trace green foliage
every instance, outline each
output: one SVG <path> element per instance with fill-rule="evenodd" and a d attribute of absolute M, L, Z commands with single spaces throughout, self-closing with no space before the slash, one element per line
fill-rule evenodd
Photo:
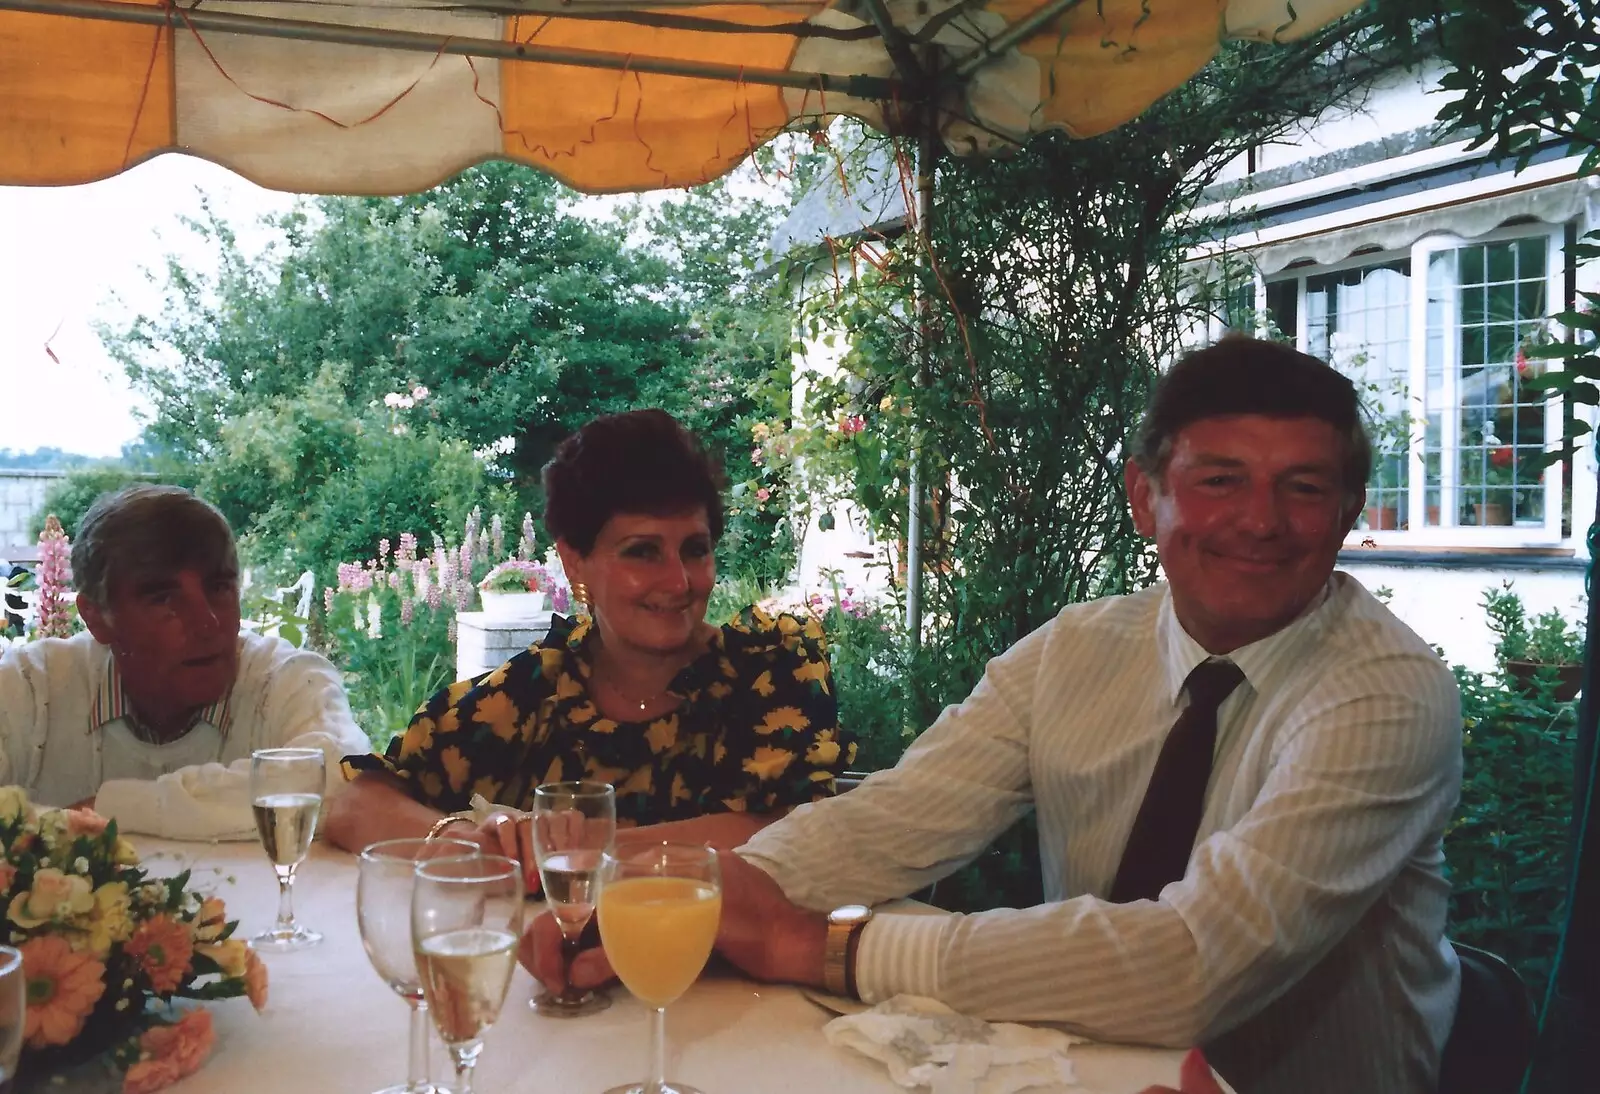
<path fill-rule="evenodd" d="M 1192 217 L 1205 189 L 1231 158 L 1334 102 L 1370 71 L 1354 72 L 1360 52 L 1361 29 L 1351 22 L 1290 47 L 1224 51 L 1203 75 L 1116 132 L 1082 142 L 1047 134 L 1008 159 L 951 161 L 938 168 L 929 256 L 904 242 L 889 252 L 865 243 L 864 276 L 840 285 L 826 258 L 804 283 L 811 296 L 805 333 L 816 340 L 850 337 L 838 372 L 809 384 L 807 429 L 797 447 L 807 495 L 819 502 L 846 496 L 867 515 L 878 540 L 904 549 L 912 458 L 928 488 L 923 514 L 925 634 L 910 667 L 911 720 L 920 726 L 973 687 L 986 660 L 1047 620 L 1064 604 L 1134 590 L 1155 579 L 1155 560 L 1133 527 L 1124 492 L 1122 460 L 1159 367 L 1172 359 L 1215 304 L 1195 283 L 1187 255 L 1227 230 Z M 895 157 L 864 137 L 856 171 Z"/>
<path fill-rule="evenodd" d="M 1556 701 L 1551 680 L 1517 681 L 1501 671 L 1487 676 L 1457 667 L 1464 721 L 1464 772 L 1460 805 L 1445 838 L 1447 870 L 1452 887 L 1448 931 L 1451 937 L 1504 956 L 1517 969 L 1537 999 L 1542 999 L 1554 962 L 1568 882 L 1576 728 L 1575 704 Z"/>
<path fill-rule="evenodd" d="M 735 482 L 749 475 L 748 419 L 769 415 L 768 397 L 787 385 L 789 302 L 747 275 L 779 209 L 728 199 L 724 185 L 670 202 L 643 224 L 665 241 L 655 251 L 628 244 L 629 223 L 579 216 L 573 195 L 545 175 L 500 162 L 470 169 L 428 193 L 396 198 L 321 198 L 275 221 L 279 241 L 261 257 L 245 256 L 226 222 L 207 207 L 190 227 L 217 252 L 217 275 L 198 276 L 173 260 L 166 269 L 167 308 L 101 336 L 156 411 L 143 439 L 147 448 L 206 471 L 207 487 L 262 558 L 278 562 L 288 552 L 321 574 L 340 558 L 371 551 L 375 529 L 458 523 L 463 506 L 484 498 L 489 480 L 504 487 L 491 508 L 540 511 L 538 471 L 562 438 L 597 414 L 653 405 L 674 413 L 728 461 Z M 734 514 L 721 553 L 724 566 L 782 576 L 791 556 L 777 514 Z M 416 474 L 432 459 L 438 488 L 425 492 Z M 420 387 L 428 393 L 404 408 L 385 403 Z M 469 470 L 472 451 L 486 467 Z"/>
<path fill-rule="evenodd" d="M 819 615 L 828 640 L 831 669 L 839 705 L 840 725 L 856 736 L 858 751 L 854 766 L 855 770 L 872 771 L 894 766 L 913 737 L 908 720 L 907 665 L 909 651 L 899 606 L 862 597 L 851 587 L 841 587 L 836 577 L 831 583 L 831 597 L 813 596 L 810 608 Z"/>
<path fill-rule="evenodd" d="M 422 537 L 439 527 L 461 527 L 473 506 L 487 500 L 493 508 L 514 509 L 515 501 L 463 441 L 446 437 L 424 410 L 403 411 L 372 407 L 351 410 L 340 397 L 349 372 L 344 366 L 325 365 L 302 390 L 266 397 L 219 428 L 212 458 L 199 469 L 199 490 L 222 510 L 234 528 L 246 530 L 241 540 L 250 560 L 282 580 L 308 569 L 316 573 L 319 585 L 331 584 L 339 561 L 375 556 L 380 538 L 409 532 Z"/>
<path fill-rule="evenodd" d="M 30 519 L 28 533 L 30 540 L 36 540 L 43 529 L 47 516 L 52 513 L 57 516 L 69 538 L 75 539 L 81 518 L 100 494 L 118 490 L 145 477 L 129 469 L 116 465 L 74 468 L 48 489 L 40 509 Z"/>
<path fill-rule="evenodd" d="M 430 696 L 454 680 L 455 666 L 451 608 L 432 610 L 423 605 L 408 622 L 402 620 L 400 594 L 384 586 L 361 595 L 342 594 L 335 597 L 333 610 L 328 613 L 326 627 L 328 653 L 344 670 L 346 687 L 355 719 L 380 752 L 394 735 L 403 733 L 415 712 Z M 371 626 L 375 604 L 379 626 Z"/>
<path fill-rule="evenodd" d="M 1484 609 L 1489 629 L 1496 639 L 1494 650 L 1497 663 L 1503 667 L 1506 661 L 1527 658 L 1529 640 L 1526 608 L 1519 595 L 1514 592 L 1510 581 L 1504 581 L 1499 589 L 1491 586 L 1485 590 L 1481 605 Z"/>
<path fill-rule="evenodd" d="M 1525 605 L 1509 580 L 1498 587 L 1486 588 L 1482 602 L 1489 628 L 1496 638 L 1494 650 L 1497 663 L 1502 670 L 1509 661 L 1529 661 L 1542 665 L 1571 665 L 1581 663 L 1584 650 L 1583 637 L 1561 612 L 1552 609 L 1530 618 Z"/>

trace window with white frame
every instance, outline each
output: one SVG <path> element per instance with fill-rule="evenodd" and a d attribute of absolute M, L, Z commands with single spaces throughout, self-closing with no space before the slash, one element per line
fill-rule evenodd
<path fill-rule="evenodd" d="M 1562 533 L 1562 464 L 1536 470 L 1530 460 L 1560 443 L 1563 407 L 1528 384 L 1550 363 L 1526 356 L 1529 347 L 1555 337 L 1548 316 L 1562 309 L 1563 229 L 1538 225 L 1503 230 L 1472 240 L 1435 234 L 1402 253 L 1371 254 L 1334 266 L 1291 270 L 1256 284 L 1258 307 L 1268 331 L 1333 364 L 1356 382 L 1367 405 L 1374 443 L 1374 467 L 1356 537 L 1437 545 L 1532 546 L 1559 543 Z"/>

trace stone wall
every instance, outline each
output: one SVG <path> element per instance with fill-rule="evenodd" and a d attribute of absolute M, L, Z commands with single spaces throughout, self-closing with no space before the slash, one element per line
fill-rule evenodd
<path fill-rule="evenodd" d="M 29 524 L 43 503 L 46 493 L 55 482 L 66 475 L 62 470 L 0 469 L 0 557 L 15 562 L 37 561 L 37 543 L 28 533 Z"/>

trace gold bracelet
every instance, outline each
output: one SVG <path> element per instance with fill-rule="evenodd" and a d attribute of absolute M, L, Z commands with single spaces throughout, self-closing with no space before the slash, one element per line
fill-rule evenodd
<path fill-rule="evenodd" d="M 470 823 L 469 818 L 454 814 L 446 814 L 432 825 L 425 836 L 425 840 L 432 840 L 438 837 L 446 827 L 454 823 Z"/>

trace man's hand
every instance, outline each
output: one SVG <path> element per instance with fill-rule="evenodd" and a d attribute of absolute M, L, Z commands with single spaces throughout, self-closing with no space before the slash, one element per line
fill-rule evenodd
<path fill-rule="evenodd" d="M 1178 1090 L 1163 1086 L 1148 1087 L 1142 1094 L 1223 1094 L 1222 1089 L 1200 1050 L 1196 1048 L 1191 1050 L 1182 1061 L 1180 1076 L 1180 1086 Z"/>
<path fill-rule="evenodd" d="M 822 987 L 827 923 L 823 913 L 805 911 L 790 902 L 776 882 L 764 872 L 730 851 L 718 854 L 722 880 L 722 909 L 716 948 L 738 968 L 757 979 Z"/>
<path fill-rule="evenodd" d="M 526 930 L 519 945 L 518 958 L 520 963 L 551 992 L 558 994 L 566 988 L 569 982 L 580 989 L 593 989 L 616 978 L 603 949 L 598 946 L 583 950 L 573 959 L 570 969 L 566 966 L 562 951 L 562 932 L 552 913 L 547 910 L 537 916 Z"/>
<path fill-rule="evenodd" d="M 716 948 L 735 965 L 756 979 L 821 987 L 827 920 L 821 913 L 808 912 L 788 902 L 775 880 L 729 851 L 718 855 L 722 879 L 722 909 Z M 537 979 L 555 993 L 571 984 L 585 990 L 607 982 L 615 976 L 602 946 L 584 950 L 567 969 L 562 958 L 560 929 L 550 912 L 539 915 L 525 933 L 519 947 L 519 961 Z"/>

